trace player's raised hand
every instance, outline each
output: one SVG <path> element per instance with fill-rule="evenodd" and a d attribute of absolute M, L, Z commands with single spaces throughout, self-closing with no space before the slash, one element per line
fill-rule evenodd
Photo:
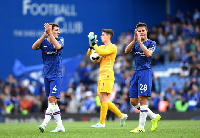
<path fill-rule="evenodd" d="M 46 23 L 44 25 L 45 30 L 50 26 L 48 25 L 50 24 Z"/>
<path fill-rule="evenodd" d="M 52 25 L 50 25 L 47 23 L 45 23 L 44 26 L 45 30 L 48 35 L 52 34 Z"/>
<path fill-rule="evenodd" d="M 93 46 L 99 41 L 97 39 L 97 35 L 94 34 L 94 32 L 90 32 L 88 36 L 89 40 L 90 47 L 92 43 L 92 47 Z"/>
<path fill-rule="evenodd" d="M 93 46 L 91 41 L 89 39 L 89 44 L 91 49 Z"/>
<path fill-rule="evenodd" d="M 141 37 L 139 32 L 137 30 L 137 39 L 138 43 L 141 43 Z"/>
<path fill-rule="evenodd" d="M 137 29 L 135 29 L 134 34 L 134 40 L 137 41 L 138 37 L 137 33 Z"/>
<path fill-rule="evenodd" d="M 45 28 L 44 34 L 47 38 L 48 35 L 46 31 L 46 30 Z"/>
<path fill-rule="evenodd" d="M 94 32 L 90 32 L 88 35 L 88 37 L 89 39 L 92 34 L 94 37 Z"/>
<path fill-rule="evenodd" d="M 44 26 L 45 30 L 43 35 L 46 36 L 48 36 L 48 34 L 46 30 L 46 26 L 49 24 L 45 23 Z"/>

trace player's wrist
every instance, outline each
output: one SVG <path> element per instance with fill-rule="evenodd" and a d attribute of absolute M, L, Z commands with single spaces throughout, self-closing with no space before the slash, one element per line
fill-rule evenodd
<path fill-rule="evenodd" d="M 49 36 L 53 36 L 53 33 L 48 33 Z"/>
<path fill-rule="evenodd" d="M 97 43 L 95 42 L 93 42 L 92 45 L 92 47 Z"/>
<path fill-rule="evenodd" d="M 45 33 L 39 38 L 44 39 L 49 35 Z"/>

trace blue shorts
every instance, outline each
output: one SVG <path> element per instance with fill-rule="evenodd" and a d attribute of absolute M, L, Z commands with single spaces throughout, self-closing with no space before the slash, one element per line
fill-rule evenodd
<path fill-rule="evenodd" d="M 132 78 L 131 83 L 129 94 L 129 97 L 132 98 L 138 98 L 138 96 L 146 96 L 150 97 L 151 96 L 152 80 L 152 71 L 151 69 L 147 69 L 145 70 L 135 71 Z"/>
<path fill-rule="evenodd" d="M 59 77 L 55 78 L 44 78 L 44 81 L 46 96 L 48 99 L 49 95 L 51 96 L 55 96 L 58 100 L 60 97 L 60 92 L 62 84 L 63 78 Z"/>

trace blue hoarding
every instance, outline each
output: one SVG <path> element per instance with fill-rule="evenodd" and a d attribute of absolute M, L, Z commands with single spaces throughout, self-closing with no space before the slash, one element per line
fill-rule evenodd
<path fill-rule="evenodd" d="M 121 32 L 125 31 L 134 30 L 136 23 L 140 22 L 147 22 L 150 27 L 156 22 L 159 22 L 165 18 L 166 9 L 165 2 L 157 0 L 153 2 L 146 0 L 141 1 L 129 0 L 99 0 L 95 1 L 91 0 L 56 0 L 9 0 L 0 2 L 0 21 L 1 29 L 0 38 L 1 42 L 0 51 L 1 51 L 0 58 L 0 78 L 4 80 L 10 72 L 11 74 L 15 59 L 19 59 L 24 64 L 28 66 L 40 64 L 42 63 L 41 50 L 35 51 L 31 49 L 32 44 L 41 36 L 44 31 L 43 24 L 47 22 L 55 22 L 59 24 L 61 33 L 60 36 L 64 37 L 65 41 L 65 45 L 63 58 L 73 57 L 79 55 L 84 55 L 88 47 L 88 40 L 87 36 L 89 32 L 94 31 L 98 36 L 99 41 L 102 28 L 112 28 L 115 33 L 113 40 L 113 44 L 116 41 Z M 156 16 L 152 15 L 155 11 L 155 8 L 160 13 L 156 12 Z M 97 44 L 102 44 L 100 40 Z"/>

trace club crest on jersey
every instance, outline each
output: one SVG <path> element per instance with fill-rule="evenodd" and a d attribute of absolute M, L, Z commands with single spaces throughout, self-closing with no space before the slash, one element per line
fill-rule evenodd
<path fill-rule="evenodd" d="M 61 43 L 64 43 L 64 39 L 60 39 Z"/>
<path fill-rule="evenodd" d="M 104 88 L 104 84 L 103 82 L 102 89 Z"/>

